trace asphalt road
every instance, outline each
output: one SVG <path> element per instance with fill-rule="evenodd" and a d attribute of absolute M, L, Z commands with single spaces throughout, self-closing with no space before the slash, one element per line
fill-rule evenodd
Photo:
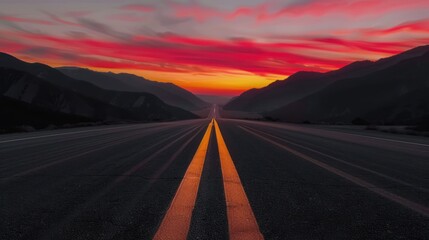
<path fill-rule="evenodd" d="M 429 140 L 425 138 L 392 135 L 380 133 L 340 130 L 321 127 L 239 120 L 221 119 L 213 109 L 207 119 L 162 123 L 109 126 L 0 135 L 0 239 L 183 239 L 341 239 L 429 239 Z"/>

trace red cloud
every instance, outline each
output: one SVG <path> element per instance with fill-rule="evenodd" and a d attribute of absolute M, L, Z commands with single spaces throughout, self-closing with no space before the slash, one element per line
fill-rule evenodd
<path fill-rule="evenodd" d="M 263 76 L 268 74 L 289 75 L 300 70 L 324 71 L 337 68 L 349 63 L 350 59 L 332 58 L 329 54 L 330 52 L 335 53 L 340 51 L 354 53 L 373 53 L 387 55 L 394 54 L 413 46 L 413 42 L 404 43 L 392 42 L 376 42 L 354 41 L 330 38 L 305 39 L 306 43 L 261 43 L 248 40 L 219 40 L 192 38 L 169 34 L 153 37 L 146 37 L 138 41 L 118 42 L 90 39 L 76 39 L 24 33 L 18 37 L 36 42 L 42 46 L 46 46 L 69 52 L 76 52 L 83 56 L 96 56 L 104 61 L 87 60 L 85 64 L 94 67 L 140 69 L 170 72 L 185 72 L 194 73 L 200 69 L 214 69 L 213 71 L 218 71 L 240 70 Z M 307 48 L 311 44 L 318 47 Z M 311 50 L 318 50 L 317 54 Z M 322 53 L 327 52 L 325 57 Z"/>
<path fill-rule="evenodd" d="M 167 8 L 172 10 L 175 17 L 182 18 L 191 18 L 201 22 L 211 18 L 221 18 L 227 20 L 235 19 L 242 16 L 251 17 L 260 21 L 271 20 L 286 16 L 300 16 L 307 15 L 319 17 L 330 14 L 341 15 L 345 15 L 353 17 L 359 16 L 378 15 L 395 11 L 403 11 L 408 9 L 429 8 L 429 1 L 425 0 L 410 0 L 406 1 L 392 0 L 379 1 L 371 0 L 333 0 L 329 1 L 323 0 L 314 0 L 303 3 L 300 3 L 286 6 L 281 8 L 269 0 L 261 4 L 252 6 L 241 6 L 235 9 L 229 10 L 222 10 L 194 2 L 186 4 L 185 3 L 169 2 Z M 151 12 L 157 10 L 150 5 L 136 4 L 122 6 L 121 9 L 147 12 Z"/>
<path fill-rule="evenodd" d="M 27 18 L 14 17 L 14 16 L 1 15 L 0 18 L 0 20 L 7 21 L 7 22 L 24 23 L 36 24 L 47 25 L 51 25 L 55 24 L 53 22 L 44 20 Z"/>
<path fill-rule="evenodd" d="M 140 4 L 128 4 L 130 5 L 125 5 L 120 8 L 124 10 L 129 10 L 141 12 L 151 12 L 155 10 L 152 6 Z"/>
<path fill-rule="evenodd" d="M 190 5 L 178 4 L 174 4 L 173 7 L 175 14 L 176 17 L 183 18 L 192 18 L 198 21 L 204 21 L 210 18 L 217 17 L 221 17 L 225 14 L 224 13 L 216 9 L 202 6 L 203 5 Z"/>
<path fill-rule="evenodd" d="M 341 39 L 335 38 L 316 38 L 311 41 L 327 44 L 334 45 L 338 45 L 347 48 L 349 52 L 357 51 L 356 49 L 375 53 L 390 54 L 396 54 L 400 52 L 404 49 L 406 49 L 410 47 L 409 43 L 395 42 L 371 42 L 359 40 L 360 41 L 349 41 Z"/>
<path fill-rule="evenodd" d="M 322 0 L 315 0 L 300 4 L 296 4 L 284 7 L 275 11 L 275 6 L 268 2 L 255 6 L 242 6 L 231 12 L 221 12 L 196 5 L 192 10 L 199 15 L 206 14 L 206 16 L 220 16 L 227 19 L 232 19 L 241 16 L 253 17 L 258 20 L 272 20 L 284 16 L 299 16 L 308 15 L 320 17 L 321 16 L 331 14 L 341 14 L 354 17 L 358 16 L 377 15 L 395 11 L 403 11 L 407 9 L 429 8 L 429 1 L 425 0 L 411 0 L 407 1 L 389 0 L 384 1 L 364 0 L 334 0 L 330 1 Z M 274 10 L 269 10 L 270 8 Z"/>
<path fill-rule="evenodd" d="M 320 0 L 314 0 L 304 4 L 298 4 L 285 7 L 278 11 L 271 14 L 267 13 L 259 17 L 260 20 L 269 20 L 284 16 L 297 16 L 308 15 L 320 17 L 321 16 L 330 14 L 343 15 L 354 17 L 360 16 L 377 15 L 395 11 L 403 11 L 408 9 L 429 8 L 429 1 L 425 0 L 410 0 L 406 1 L 392 0 L 377 1 L 373 0 L 334 0 L 330 1 Z"/>
<path fill-rule="evenodd" d="M 47 46 L 66 51 L 73 52 L 77 52 L 84 56 L 98 56 L 103 58 L 114 59 L 127 62 L 128 67 L 122 66 L 120 67 L 139 69 L 173 71 L 183 71 L 187 69 L 191 72 L 197 67 L 231 70 L 241 70 L 261 75 L 272 74 L 277 74 L 288 75 L 298 68 L 312 70 L 324 70 L 317 67 L 306 67 L 307 64 L 314 66 L 320 65 L 334 68 L 347 63 L 341 60 L 330 60 L 296 54 L 288 52 L 284 49 L 267 44 L 241 41 L 221 41 L 201 39 L 186 38 L 178 36 L 162 36 L 158 38 L 151 38 L 138 42 L 128 42 L 130 43 L 105 41 L 89 39 L 76 39 L 64 38 L 35 34 L 23 33 L 19 35 L 25 39 L 35 42 L 42 46 Z M 99 64 L 90 64 L 90 66 L 102 67 Z M 112 67 L 111 66 L 106 64 L 106 68 Z M 131 62 L 135 64 L 129 64 Z"/>
<path fill-rule="evenodd" d="M 384 29 L 377 29 L 363 30 L 364 34 L 369 35 L 381 36 L 391 34 L 402 32 L 415 33 L 429 33 L 429 19 L 421 19 L 421 20 L 406 22 L 390 28 Z"/>
<path fill-rule="evenodd" d="M 361 54 L 380 56 L 388 56 L 421 44 L 428 39 L 418 39 L 406 42 L 391 42 L 387 41 L 379 42 L 349 40 L 337 38 L 309 38 L 295 39 L 295 42 L 257 42 L 247 39 L 218 40 L 214 39 L 193 38 L 172 34 L 165 34 L 154 37 L 149 36 L 135 37 L 128 41 L 111 41 L 95 39 L 51 36 L 42 34 L 5 32 L 0 32 L 0 34 L 9 37 L 0 41 L 0 50 L 20 56 L 32 56 L 31 60 L 56 65 L 75 65 L 86 67 L 127 70 L 125 69 L 148 70 L 156 72 L 177 73 L 220 76 L 224 74 L 233 75 L 239 70 L 262 76 L 277 75 L 287 76 L 301 70 L 314 71 L 325 71 L 338 68 L 351 62 L 350 56 Z M 199 92 L 214 91 L 201 87 L 189 85 L 188 88 Z M 242 92 L 241 88 L 228 88 L 231 94 Z M 335 54 L 340 52 L 347 53 L 341 57 Z M 222 89 L 221 93 L 226 94 L 226 90 Z"/>

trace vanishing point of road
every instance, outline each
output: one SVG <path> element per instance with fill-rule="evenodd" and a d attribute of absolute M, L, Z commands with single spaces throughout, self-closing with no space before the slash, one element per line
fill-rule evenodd
<path fill-rule="evenodd" d="M 181 239 L 429 239 L 429 139 L 333 127 L 312 126 L 243 120 L 221 119 L 215 106 L 206 119 L 170 122 L 80 128 L 0 135 L 0 239 Z"/>

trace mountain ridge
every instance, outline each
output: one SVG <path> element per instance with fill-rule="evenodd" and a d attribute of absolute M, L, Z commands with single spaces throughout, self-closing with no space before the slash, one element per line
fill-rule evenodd
<path fill-rule="evenodd" d="M 136 122 L 147 121 L 167 121 L 198 118 L 195 114 L 177 107 L 171 106 L 165 103 L 153 94 L 142 92 L 129 92 L 106 90 L 100 88 L 90 83 L 70 78 L 57 70 L 47 65 L 39 63 L 28 63 L 20 60 L 10 55 L 1 53 L 0 58 L 0 95 L 2 103 L 5 107 L 9 102 L 20 110 L 12 117 L 13 111 L 9 108 L 0 109 L 2 114 L 8 114 L 10 119 L 18 119 L 18 116 L 31 116 L 40 120 L 26 122 L 41 124 L 43 119 L 45 126 L 50 124 L 48 117 L 36 117 L 36 113 L 46 114 L 62 123 L 69 121 L 75 122 L 79 119 L 87 121 L 132 121 Z M 13 123 L 5 121 L 9 125 Z"/>
<path fill-rule="evenodd" d="M 350 123 L 359 118 L 373 124 L 417 124 L 429 120 L 429 101 L 425 101 L 424 93 L 429 93 L 429 69 L 425 66 L 429 66 L 429 49 L 427 48 L 419 48 L 420 50 L 424 49 L 426 52 L 419 56 L 414 55 L 409 58 L 405 58 L 401 59 L 394 64 L 380 70 L 372 72 L 363 76 L 347 78 L 333 83 L 325 88 L 321 90 L 296 101 L 288 104 L 278 109 L 264 113 L 264 115 L 284 121 L 292 122 L 341 123 L 345 124 Z M 405 104 L 400 102 L 400 99 L 407 100 Z"/>
<path fill-rule="evenodd" d="M 190 92 L 172 83 L 168 83 L 153 81 L 133 74 L 125 73 L 100 72 L 85 68 L 73 67 L 60 67 L 55 68 L 66 75 L 75 79 L 91 83 L 106 90 L 117 90 L 131 92 L 147 92 L 155 95 L 168 104 L 185 109 L 189 111 L 196 110 L 207 107 L 209 105 Z"/>
<path fill-rule="evenodd" d="M 364 60 L 351 63 L 339 69 L 325 73 L 313 72 L 297 72 L 286 79 L 276 81 L 262 88 L 249 90 L 243 93 L 226 104 L 224 108 L 227 110 L 232 110 L 254 112 L 269 112 L 312 94 L 322 89 L 339 80 L 361 76 L 390 67 L 403 60 L 415 57 L 420 56 L 429 50 L 429 45 L 417 47 L 393 56 L 375 61 Z M 313 77 L 308 77 L 309 74 L 313 74 Z"/>

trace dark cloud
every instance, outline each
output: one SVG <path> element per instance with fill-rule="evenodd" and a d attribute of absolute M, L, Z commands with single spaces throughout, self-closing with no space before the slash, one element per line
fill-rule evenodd
<path fill-rule="evenodd" d="M 69 21 L 59 17 L 56 15 L 46 11 L 41 11 L 53 21 L 59 24 L 61 24 L 73 26 L 78 26 L 80 25 L 74 22 L 70 21 Z"/>
<path fill-rule="evenodd" d="M 61 59 L 68 60 L 72 61 L 80 58 L 80 55 L 75 54 L 67 52 L 60 52 L 62 53 L 58 53 L 58 55 Z"/>
<path fill-rule="evenodd" d="M 10 29 L 16 30 L 20 32 L 30 33 L 34 33 L 34 31 L 32 31 L 27 28 L 22 27 L 18 24 L 14 22 L 6 20 L 6 18 L 4 18 L 6 15 L 0 13 L 0 25 L 3 25 L 9 28 Z"/>
<path fill-rule="evenodd" d="M 79 23 L 84 27 L 93 31 L 109 36 L 113 38 L 126 41 L 131 39 L 132 35 L 125 33 L 117 31 L 109 26 L 92 20 L 86 19 L 79 19 Z"/>
<path fill-rule="evenodd" d="M 70 31 L 65 34 L 67 35 L 74 39 L 82 39 L 90 37 L 88 36 L 89 35 L 83 32 L 77 31 Z"/>
<path fill-rule="evenodd" d="M 72 53 L 58 49 L 54 48 L 46 47 L 34 47 L 28 46 L 22 50 L 18 51 L 21 54 L 29 55 L 29 56 L 38 58 L 45 57 L 51 57 L 59 59 L 72 61 L 80 58 L 79 54 Z"/>
<path fill-rule="evenodd" d="M 26 54 L 35 57 L 42 57 L 47 55 L 53 52 L 54 51 L 50 48 L 44 47 L 30 47 L 20 51 L 19 53 L 24 54 Z"/>

